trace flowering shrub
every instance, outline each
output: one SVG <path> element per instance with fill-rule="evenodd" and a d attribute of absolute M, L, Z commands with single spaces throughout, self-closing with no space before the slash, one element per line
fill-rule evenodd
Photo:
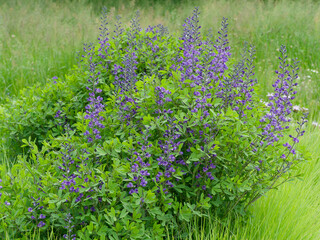
<path fill-rule="evenodd" d="M 244 215 L 246 208 L 269 190 L 292 178 L 296 164 L 303 160 L 302 155 L 294 149 L 302 135 L 307 116 L 303 116 L 296 129 L 296 135 L 290 135 L 291 142 L 286 142 L 283 137 L 288 131 L 298 71 L 297 62 L 288 63 L 285 46 L 280 49 L 280 66 L 276 73 L 278 77 L 273 86 L 275 90 L 266 106 L 260 102 L 255 92 L 257 81 L 254 77 L 254 47 L 245 44 L 241 58 L 233 67 L 229 64 L 231 53 L 227 37 L 228 19 L 223 19 L 217 39 L 213 42 L 210 37 L 200 35 L 199 10 L 195 9 L 192 16 L 186 19 L 182 36 L 178 38 L 170 35 L 162 25 L 140 29 L 138 15 L 132 20 L 130 29 L 122 29 L 120 17 L 116 23 L 118 31 L 109 37 L 107 26 L 107 15 L 103 16 L 98 43 L 85 46 L 80 67 L 68 78 L 69 83 L 49 83 L 54 94 L 42 94 L 33 102 L 39 107 L 43 102 L 54 101 L 44 116 L 51 120 L 50 124 L 42 126 L 36 135 L 29 133 L 26 125 L 22 133 L 16 129 L 16 134 L 28 139 L 21 140 L 30 152 L 19 157 L 17 163 L 9 170 L 1 168 L 1 196 L 0 200 L 1 224 L 0 234 L 7 230 L 15 240 L 33 230 L 40 230 L 45 237 L 46 230 L 54 229 L 55 235 L 70 239 L 161 239 L 165 237 L 165 228 L 175 229 L 175 234 L 182 236 L 183 226 L 195 216 L 207 217 L 210 213 L 224 219 L 230 212 Z M 32 118 L 33 113 L 40 117 L 40 111 L 37 107 L 19 118 L 28 117 L 31 130 L 39 128 Z M 75 96 L 68 95 L 68 88 L 58 86 L 69 86 Z"/>

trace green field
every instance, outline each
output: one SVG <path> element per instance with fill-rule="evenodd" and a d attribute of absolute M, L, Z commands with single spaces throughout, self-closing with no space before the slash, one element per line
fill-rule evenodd
<path fill-rule="evenodd" d="M 282 185 L 278 191 L 273 191 L 257 201 L 250 209 L 252 216 L 244 223 L 240 220 L 224 227 L 213 218 L 212 221 L 203 223 L 195 221 L 190 224 L 190 239 L 264 239 L 295 240 L 320 239 L 320 186 L 319 182 L 320 166 L 320 126 L 314 127 L 311 122 L 320 122 L 320 4 L 316 1 L 257 1 L 229 1 L 225 0 L 217 1 L 204 0 L 194 1 L 149 1 L 145 0 L 133 1 L 55 0 L 0 0 L 0 102 L 10 101 L 19 95 L 19 90 L 37 83 L 45 84 L 55 76 L 63 78 L 78 61 L 77 52 L 82 49 L 84 43 L 96 40 L 98 33 L 100 12 L 103 6 L 109 8 L 111 17 L 122 16 L 124 23 L 128 26 L 135 11 L 139 9 L 142 28 L 161 23 L 169 28 L 170 33 L 181 34 L 183 20 L 190 15 L 195 6 L 199 6 L 201 14 L 200 19 L 204 32 L 212 27 L 213 33 L 217 32 L 222 17 L 229 18 L 229 37 L 232 55 L 239 56 L 242 45 L 246 41 L 256 46 L 257 54 L 256 63 L 256 75 L 259 85 L 260 95 L 263 100 L 267 99 L 266 95 L 272 91 L 272 84 L 276 78 L 274 71 L 278 64 L 278 50 L 281 44 L 287 45 L 289 57 L 300 59 L 300 67 L 298 91 L 294 104 L 309 109 L 309 125 L 299 147 L 308 150 L 311 159 L 301 166 L 302 179 Z M 3 166 L 8 162 L 1 159 Z M 110 25 L 110 32 L 115 27 Z M 199 232 L 199 226 L 204 230 Z M 2 152 L 7 152 L 3 147 Z"/>

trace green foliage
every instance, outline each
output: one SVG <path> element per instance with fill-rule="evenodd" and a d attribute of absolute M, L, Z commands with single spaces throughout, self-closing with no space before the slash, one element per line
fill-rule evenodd
<path fill-rule="evenodd" d="M 2 104 L 2 109 L 0 117 L 0 130 L 2 137 L 2 142 L 6 149 L 9 149 L 8 156 L 11 159 L 22 153 L 20 146 L 22 145 L 22 140 L 29 138 L 36 141 L 37 145 L 40 147 L 43 141 L 50 136 L 60 136 L 62 129 L 53 118 L 58 110 L 65 112 L 66 121 L 73 125 L 75 121 L 76 114 L 84 108 L 86 95 L 84 90 L 80 86 L 79 78 L 74 74 L 67 75 L 66 81 L 54 80 L 44 86 L 36 85 L 34 87 L 30 87 L 21 91 L 20 97 L 13 100 L 8 99 L 6 103 Z"/>

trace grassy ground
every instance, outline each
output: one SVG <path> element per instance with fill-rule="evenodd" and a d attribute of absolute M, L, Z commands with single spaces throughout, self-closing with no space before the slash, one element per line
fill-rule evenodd
<path fill-rule="evenodd" d="M 99 1 L 77 0 L 71 1 L 29 0 L 0 0 L 0 85 L 0 102 L 7 96 L 18 95 L 21 88 L 39 82 L 44 83 L 54 76 L 63 77 L 73 65 L 77 63 L 76 52 L 81 49 L 83 43 L 92 41 L 97 37 L 100 10 L 104 4 L 111 10 L 111 16 L 121 15 L 125 24 L 129 24 L 130 18 L 139 8 L 143 27 L 160 23 L 168 26 L 171 32 L 181 31 L 183 19 L 191 13 L 194 6 L 199 6 L 201 13 L 201 21 L 204 30 L 212 28 L 215 33 L 223 16 L 228 17 L 230 25 L 230 42 L 235 55 L 239 54 L 238 50 L 245 41 L 255 44 L 257 51 L 256 69 L 262 98 L 272 90 L 271 84 L 275 79 L 274 71 L 278 65 L 277 50 L 282 43 L 288 47 L 290 57 L 298 57 L 301 62 L 300 84 L 296 104 L 310 109 L 312 120 L 319 121 L 320 100 L 320 46 L 319 42 L 320 26 L 320 3 L 309 1 L 223 1 L 198 0 L 195 4 L 190 1 L 183 4 L 166 1 L 127 1 Z M 320 140 L 320 129 L 314 129 L 310 126 L 310 130 L 303 140 L 301 145 L 306 147 L 312 154 L 312 161 L 304 165 L 301 171 L 305 173 L 303 180 L 283 185 L 280 190 L 271 192 L 252 206 L 253 217 L 244 225 L 239 222 L 229 228 L 226 236 L 221 229 L 221 225 L 213 221 L 205 225 L 211 229 L 204 234 L 196 231 L 189 239 L 230 239 L 255 239 L 320 239 L 320 224 L 317 220 L 320 213 L 320 195 L 319 178 L 320 164 L 318 160 Z M 191 224 L 190 229 L 195 229 L 200 223 Z"/>

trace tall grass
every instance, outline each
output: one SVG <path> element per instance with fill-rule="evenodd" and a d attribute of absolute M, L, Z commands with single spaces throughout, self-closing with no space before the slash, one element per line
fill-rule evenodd
<path fill-rule="evenodd" d="M 250 210 L 254 214 L 245 227 L 241 229 L 240 233 L 248 239 L 295 239 L 299 240 L 310 239 L 320 239 L 320 224 L 319 220 L 320 212 L 320 186 L 319 182 L 320 170 L 320 149 L 318 148 L 320 140 L 320 130 L 312 128 L 307 129 L 308 133 L 302 138 L 302 146 L 311 153 L 310 160 L 303 165 L 300 171 L 303 173 L 302 180 L 296 180 L 281 186 L 278 191 L 271 191 L 266 196 L 255 203 Z"/>
<path fill-rule="evenodd" d="M 28 5 L 23 1 L 4 1 L 0 6 L 0 85 L 1 83 L 0 96 L 2 97 L 6 95 L 17 94 L 21 88 L 38 82 L 45 83 L 47 79 L 56 76 L 63 77 L 76 62 L 76 52 L 81 49 L 82 43 L 93 40 L 97 34 L 97 17 L 92 16 L 90 11 L 82 5 L 67 3 L 62 5 L 53 2 L 45 1 L 40 1 L 34 4 L 31 0 Z"/>

